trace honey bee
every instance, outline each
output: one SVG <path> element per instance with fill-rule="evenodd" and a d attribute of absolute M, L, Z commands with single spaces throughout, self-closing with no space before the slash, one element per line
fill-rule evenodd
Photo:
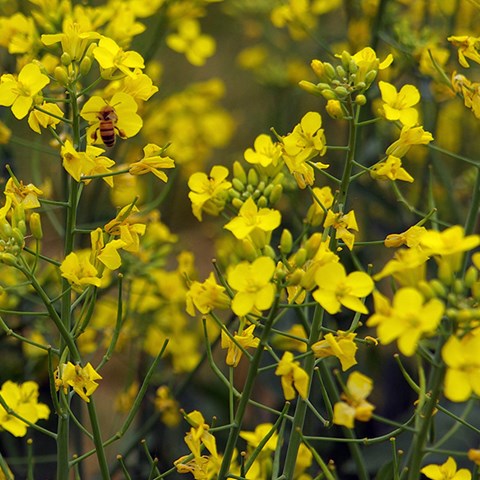
<path fill-rule="evenodd" d="M 125 133 L 120 129 L 116 125 L 118 117 L 113 106 L 109 105 L 105 105 L 96 115 L 99 122 L 98 127 L 91 135 L 94 141 L 96 141 L 98 131 L 100 134 L 100 138 L 106 147 L 113 147 L 116 139 L 116 132 L 122 138 L 126 137 Z"/>

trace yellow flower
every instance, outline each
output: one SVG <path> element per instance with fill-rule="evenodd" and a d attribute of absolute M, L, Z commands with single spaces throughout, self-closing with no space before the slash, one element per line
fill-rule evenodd
<path fill-rule="evenodd" d="M 287 351 L 279 362 L 275 372 L 276 376 L 281 376 L 281 382 L 285 400 L 293 400 L 296 396 L 296 391 L 304 399 L 308 397 L 309 379 L 308 374 L 300 367 L 300 363 L 298 361 L 294 361 L 294 357 L 291 352 Z"/>
<path fill-rule="evenodd" d="M 148 144 L 143 149 L 144 153 L 144 157 L 140 160 L 129 165 L 129 173 L 132 175 L 142 175 L 148 173 L 153 173 L 156 177 L 165 182 L 169 181 L 167 176 L 161 169 L 175 168 L 174 160 L 167 156 L 163 156 L 164 149 L 154 144 Z"/>
<path fill-rule="evenodd" d="M 278 227 L 281 221 L 281 215 L 278 210 L 266 208 L 258 208 L 251 196 L 250 196 L 244 203 L 240 209 L 238 215 L 225 225 L 224 228 L 232 232 L 237 239 L 251 238 L 255 245 L 261 248 L 268 242 L 268 234 Z"/>
<path fill-rule="evenodd" d="M 414 179 L 402 166 L 401 159 L 391 155 L 388 155 L 387 159 L 374 165 L 371 169 L 370 173 L 372 178 L 384 180 L 388 179 L 393 181 L 398 180 L 406 181 L 412 183 Z"/>
<path fill-rule="evenodd" d="M 58 391 L 61 387 L 66 394 L 69 386 L 86 402 L 90 402 L 89 398 L 95 391 L 98 387 L 97 380 L 101 380 L 102 378 L 88 361 L 85 367 L 83 367 L 69 362 L 60 366 L 55 373 L 56 379 L 56 387 Z"/>
<path fill-rule="evenodd" d="M 106 150 L 92 145 L 88 145 L 85 152 L 77 152 L 70 141 L 67 139 L 61 149 L 61 155 L 63 160 L 62 164 L 65 169 L 77 182 L 81 181 L 86 184 L 90 183 L 92 179 L 83 179 L 84 176 L 107 174 L 111 173 L 110 169 L 115 163 L 114 161 L 105 156 L 100 155 Z M 113 187 L 113 181 L 112 176 L 108 175 L 101 178 L 111 187 Z"/>
<path fill-rule="evenodd" d="M 394 121 L 398 120 L 404 125 L 410 127 L 414 126 L 417 122 L 418 118 L 418 112 L 414 107 L 420 100 L 420 94 L 417 88 L 412 85 L 404 85 L 398 93 L 395 86 L 383 81 L 379 81 L 379 87 L 384 104 L 383 108 L 386 120 Z"/>
<path fill-rule="evenodd" d="M 101 67 L 101 77 L 107 79 L 112 79 L 118 69 L 122 74 L 133 77 L 134 75 L 133 71 L 136 69 L 145 69 L 144 60 L 140 54 L 134 51 L 124 51 L 119 47 L 115 41 L 107 37 L 102 37 L 99 42 L 97 47 L 93 49 L 93 55 Z"/>
<path fill-rule="evenodd" d="M 377 334 L 381 343 L 388 344 L 397 338 L 398 348 L 404 355 L 409 356 L 414 354 L 422 337 L 433 334 L 440 322 L 445 308 L 443 302 L 436 298 L 431 299 L 425 303 L 422 294 L 415 289 L 410 287 L 399 288 L 394 296 L 393 303 L 390 308 L 382 295 L 377 292 L 374 296 L 376 313 L 367 320 L 367 326 L 377 326 Z"/>
<path fill-rule="evenodd" d="M 13 205 L 17 206 L 21 205 L 24 210 L 32 209 L 41 207 L 38 198 L 39 196 L 44 195 L 42 191 L 32 184 L 24 185 L 22 181 L 16 181 L 10 177 L 5 186 L 4 192 L 5 196 L 10 197 Z"/>
<path fill-rule="evenodd" d="M 241 333 L 233 335 L 233 341 L 228 334 L 222 329 L 221 336 L 221 347 L 228 350 L 226 360 L 226 364 L 230 366 L 236 367 L 241 359 L 243 353 L 238 345 L 245 349 L 250 347 L 257 348 L 260 340 L 253 335 L 253 331 L 256 326 L 252 324 L 241 332 Z"/>
<path fill-rule="evenodd" d="M 28 421 L 34 424 L 41 419 L 47 419 L 50 413 L 50 409 L 46 404 L 38 403 L 39 389 L 38 384 L 32 381 L 28 381 L 21 384 L 17 384 L 9 380 L 2 384 L 0 391 L 0 395 L 8 407 L 14 412 Z M 26 423 L 9 413 L 0 404 L 0 428 L 7 431 L 17 437 L 22 437 L 26 435 L 28 426 Z"/>
<path fill-rule="evenodd" d="M 215 52 L 216 47 L 214 39 L 208 35 L 201 34 L 199 22 L 193 19 L 187 18 L 179 22 L 178 27 L 178 33 L 168 35 L 166 39 L 167 45 L 173 50 L 180 53 L 184 53 L 187 59 L 192 65 L 199 66 L 204 65 L 206 59 L 212 56 Z"/>
<path fill-rule="evenodd" d="M 348 428 L 353 428 L 355 419 L 366 422 L 371 418 L 373 411 L 375 407 L 366 400 L 373 388 L 373 380 L 359 372 L 354 372 L 349 375 L 346 386 L 346 391 L 340 396 L 344 401 L 337 402 L 334 406 L 333 421 L 334 424 L 344 426 Z"/>
<path fill-rule="evenodd" d="M 275 269 L 275 263 L 271 258 L 263 256 L 258 258 L 252 263 L 242 262 L 230 269 L 227 273 L 227 280 L 232 289 L 237 291 L 233 299 L 231 308 L 236 315 L 240 316 L 244 316 L 257 310 L 261 311 L 270 308 L 273 302 L 275 294 L 275 286 L 271 282 Z"/>
<path fill-rule="evenodd" d="M 217 215 L 223 210 L 228 194 L 227 190 L 231 188 L 231 183 L 226 180 L 229 173 L 227 167 L 216 165 L 211 169 L 210 176 L 200 171 L 191 175 L 188 181 L 188 185 L 191 190 L 188 195 L 192 205 L 192 212 L 199 221 L 202 221 L 202 212 L 204 211 L 211 215 Z"/>
<path fill-rule="evenodd" d="M 329 263 L 318 268 L 315 275 L 315 282 L 319 288 L 313 292 L 313 297 L 329 314 L 334 314 L 339 312 L 342 305 L 354 311 L 366 314 L 368 311 L 366 307 L 360 299 L 367 296 L 373 291 L 374 285 L 372 278 L 367 274 L 363 272 L 352 272 L 347 276 L 344 266 L 340 263 Z"/>
<path fill-rule="evenodd" d="M 186 310 L 189 315 L 195 316 L 195 308 L 202 314 L 208 314 L 212 310 L 216 308 L 225 309 L 229 307 L 230 303 L 230 299 L 225 292 L 225 287 L 217 284 L 213 272 L 211 272 L 208 278 L 202 283 L 197 281 L 193 281 L 186 295 Z"/>
<path fill-rule="evenodd" d="M 385 59 L 386 60 L 381 61 L 377 58 L 376 53 L 371 47 L 366 47 L 361 50 L 353 55 L 352 54 L 352 59 L 358 67 L 358 70 L 356 74 L 356 82 L 367 82 L 367 74 L 372 71 L 376 73 L 389 67 L 393 60 L 393 56 L 389 53 Z M 371 79 L 367 86 L 374 80 L 375 76 L 370 75 Z"/>
<path fill-rule="evenodd" d="M 100 122 L 104 120 L 101 112 L 105 111 L 106 107 L 113 108 L 116 120 L 112 120 L 112 126 L 114 133 L 119 135 L 123 139 L 132 137 L 138 133 L 142 127 L 143 123 L 142 119 L 137 113 L 138 105 L 133 97 L 123 92 L 116 92 L 108 102 L 100 96 L 92 96 L 84 105 L 80 113 L 81 117 L 89 122 L 89 126 L 87 130 L 87 138 L 89 143 L 101 143 L 104 139 L 97 133 L 100 129 Z"/>
<path fill-rule="evenodd" d="M 121 258 L 118 252 L 118 250 L 124 247 L 126 244 L 122 239 L 110 240 L 105 246 L 103 231 L 99 228 L 91 232 L 91 239 L 92 249 L 94 253 L 94 257 L 104 264 L 109 270 L 117 270 L 121 265 Z"/>
<path fill-rule="evenodd" d="M 156 390 L 156 394 L 154 402 L 156 410 L 161 413 L 161 419 L 163 423 L 169 427 L 173 427 L 177 426 L 180 422 L 181 418 L 179 411 L 179 404 L 172 395 L 172 394 L 168 386 L 162 385 Z"/>
<path fill-rule="evenodd" d="M 335 336 L 331 333 L 326 334 L 323 339 L 313 344 L 311 348 L 316 358 L 325 358 L 331 356 L 335 356 L 340 360 L 343 372 L 347 370 L 357 363 L 355 356 L 358 347 L 354 341 L 356 334 L 351 332 L 349 333 L 339 330 Z"/>
<path fill-rule="evenodd" d="M 248 148 L 244 153 L 244 157 L 247 162 L 253 164 L 259 164 L 263 167 L 267 167 L 270 165 L 276 166 L 282 154 L 282 148 L 278 143 L 274 143 L 269 135 L 263 134 L 257 136 L 254 142 L 254 148 Z"/>
<path fill-rule="evenodd" d="M 474 391 L 475 395 L 480 395 L 480 361 L 478 353 L 480 346 L 480 335 L 476 334 L 467 334 L 462 339 L 452 336 L 448 339 L 442 350 L 442 357 L 447 367 L 444 385 L 444 395 L 450 400 L 456 402 L 460 402 L 468 400 Z"/>
<path fill-rule="evenodd" d="M 457 470 L 457 465 L 455 461 L 452 457 L 448 457 L 447 461 L 441 465 L 431 464 L 424 467 L 420 470 L 426 477 L 432 480 L 471 480 L 471 473 L 467 469 L 463 469 Z"/>
<path fill-rule="evenodd" d="M 399 247 L 405 245 L 411 248 L 415 248 L 419 245 L 422 235 L 427 231 L 425 227 L 416 225 L 414 225 L 405 231 L 399 234 L 390 234 L 386 237 L 384 242 L 385 246 L 389 248 L 394 247 Z"/>
<path fill-rule="evenodd" d="M 247 444 L 254 449 L 258 447 L 259 445 L 272 430 L 274 425 L 270 423 L 261 423 L 256 426 L 254 432 L 246 431 L 240 431 L 240 437 L 246 440 Z M 273 432 L 269 439 L 265 443 L 263 447 L 262 451 L 275 452 L 277 447 L 278 439 L 278 434 L 275 432 Z"/>
<path fill-rule="evenodd" d="M 463 67 L 468 68 L 470 66 L 466 59 L 468 58 L 472 60 L 477 63 L 480 63 L 480 54 L 478 50 L 478 45 L 480 38 L 466 35 L 460 36 L 451 36 L 446 39 L 458 48 L 458 58 L 459 62 Z"/>
<path fill-rule="evenodd" d="M 98 271 L 91 263 L 87 256 L 83 255 L 78 256 L 76 252 L 71 252 L 63 261 L 60 267 L 61 275 L 68 280 L 74 290 L 81 292 L 85 288 L 90 285 L 98 287 L 101 285 L 101 280 L 98 276 Z"/>
<path fill-rule="evenodd" d="M 311 206 L 309 207 L 306 218 L 309 223 L 313 226 L 317 226 L 321 224 L 324 220 L 326 215 L 326 211 L 331 208 L 333 204 L 334 198 L 330 187 L 326 186 L 321 188 L 315 187 L 312 190 L 313 202 Z"/>
<path fill-rule="evenodd" d="M 28 123 L 32 130 L 37 133 L 41 134 L 41 128 L 39 127 L 45 128 L 49 127 L 56 128 L 56 125 L 60 122 L 64 115 L 62 111 L 57 104 L 52 103 L 48 103 L 44 101 L 42 105 L 37 108 L 33 109 L 29 114 Z"/>
<path fill-rule="evenodd" d="M 144 223 L 131 223 L 130 215 L 138 211 L 138 208 L 134 207 L 130 204 L 122 208 L 114 219 L 107 223 L 104 227 L 104 231 L 113 236 L 118 237 L 125 242 L 125 246 L 121 249 L 131 252 L 138 252 L 140 247 L 140 237 L 145 234 L 146 226 Z"/>
<path fill-rule="evenodd" d="M 37 64 L 29 63 L 23 67 L 16 80 L 12 75 L 2 75 L 0 86 L 0 105 L 11 107 L 12 112 L 17 119 L 21 119 L 25 117 L 31 109 L 36 96 L 50 81 L 48 77 L 41 72 Z"/>
<path fill-rule="evenodd" d="M 412 127 L 404 126 L 401 131 L 399 139 L 392 143 L 386 150 L 386 154 L 399 158 L 403 157 L 410 149 L 413 145 L 426 145 L 432 141 L 433 137 L 431 133 L 424 130 L 422 126 Z"/>
<path fill-rule="evenodd" d="M 323 226 L 326 228 L 332 225 L 336 232 L 336 238 L 342 240 L 349 249 L 352 250 L 354 245 L 355 235 L 350 230 L 358 231 L 358 226 L 356 221 L 355 214 L 353 210 L 345 214 L 340 212 L 335 214 L 332 210 L 328 210 Z"/>

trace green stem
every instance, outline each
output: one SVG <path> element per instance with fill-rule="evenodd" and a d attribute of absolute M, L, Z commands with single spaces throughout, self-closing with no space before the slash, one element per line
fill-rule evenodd
<path fill-rule="evenodd" d="M 90 396 L 90 401 L 87 405 L 90 419 L 92 427 L 92 430 L 96 452 L 100 468 L 101 475 L 103 480 L 110 480 L 110 476 L 103 443 L 102 441 L 100 427 L 98 421 L 97 415 L 93 398 Z"/>
<path fill-rule="evenodd" d="M 223 480 L 227 478 L 235 448 L 238 439 L 246 409 L 249 403 L 257 375 L 264 348 L 268 343 L 269 336 L 275 319 L 279 301 L 279 295 L 276 295 L 274 304 L 271 308 L 269 316 L 266 320 L 259 346 L 255 352 L 251 361 L 244 387 L 236 412 L 234 422 L 229 434 L 224 452 L 222 463 L 218 475 L 218 480 Z"/>
<path fill-rule="evenodd" d="M 293 478 L 298 452 L 302 439 L 302 434 L 308 403 L 301 398 L 298 398 L 288 445 L 283 474 L 288 479 Z M 310 346 L 318 340 L 323 322 L 324 309 L 317 306 L 314 314 L 309 337 L 307 350 L 310 350 Z M 310 386 L 312 381 L 315 365 L 315 359 L 313 355 L 310 355 L 305 358 L 303 368 L 309 376 Z"/>

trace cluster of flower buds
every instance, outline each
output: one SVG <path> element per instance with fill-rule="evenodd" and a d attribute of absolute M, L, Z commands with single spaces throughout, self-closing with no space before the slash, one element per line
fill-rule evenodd
<path fill-rule="evenodd" d="M 328 101 L 327 110 L 330 115 L 335 118 L 342 118 L 342 103 L 348 98 L 352 99 L 357 105 L 364 105 L 367 99 L 364 93 L 372 84 L 376 78 L 379 70 L 386 68 L 391 62 L 390 55 L 383 63 L 378 59 L 375 52 L 370 48 L 366 48 L 352 56 L 348 51 L 343 51 L 341 55 L 336 55 L 342 61 L 335 68 L 331 63 L 314 60 L 310 64 L 320 83 L 315 84 L 305 80 L 300 82 L 300 87 L 312 94 L 323 97 Z"/>
<path fill-rule="evenodd" d="M 240 162 L 236 161 L 233 165 L 233 172 L 232 187 L 229 191 L 232 206 L 239 210 L 247 199 L 251 197 L 259 208 L 265 208 L 273 205 L 280 199 L 283 189 L 284 174 L 281 172 L 277 173 L 273 178 L 265 174 L 259 173 L 259 171 L 253 167 L 246 171 Z"/>
<path fill-rule="evenodd" d="M 12 213 L 11 224 L 4 215 L 0 220 L 0 262 L 10 265 L 17 265 L 17 257 L 21 252 L 25 244 L 25 240 L 24 239 L 27 232 L 25 217 L 25 211 L 21 208 L 15 208 Z"/>

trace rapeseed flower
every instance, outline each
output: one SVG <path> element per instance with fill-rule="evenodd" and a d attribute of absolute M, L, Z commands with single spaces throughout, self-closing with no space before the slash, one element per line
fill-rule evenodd
<path fill-rule="evenodd" d="M 324 223 L 324 228 L 327 228 L 331 226 L 336 230 L 336 238 L 342 240 L 349 249 L 352 250 L 354 245 L 355 236 L 350 230 L 358 231 L 358 226 L 356 221 L 355 214 L 353 210 L 345 214 L 341 212 L 335 214 L 332 210 L 328 210 Z"/>
<path fill-rule="evenodd" d="M 216 308 L 225 309 L 229 307 L 230 299 L 225 292 L 225 287 L 218 284 L 212 271 L 208 278 L 203 283 L 196 281 L 192 282 L 188 291 L 186 294 L 186 310 L 189 315 L 195 316 L 195 308 L 202 314 L 205 315 Z"/>
<path fill-rule="evenodd" d="M 51 103 L 43 102 L 42 104 L 30 111 L 28 119 L 28 123 L 31 129 L 37 133 L 41 135 L 41 127 L 46 128 L 51 127 L 55 129 L 57 124 L 59 124 L 64 115 L 61 109 L 55 103 Z"/>
<path fill-rule="evenodd" d="M 355 342 L 356 333 L 350 332 L 346 332 L 339 330 L 336 335 L 329 333 L 325 334 L 323 339 L 313 344 L 311 348 L 315 357 L 318 358 L 325 358 L 331 356 L 336 356 L 340 361 L 343 371 L 347 370 L 357 363 L 355 356 L 358 348 Z"/>
<path fill-rule="evenodd" d="M 425 466 L 419 471 L 424 474 L 428 479 L 435 480 L 471 480 L 472 477 L 470 472 L 464 468 L 457 470 L 457 465 L 453 457 L 448 457 L 447 461 L 443 465 L 432 464 Z"/>
<path fill-rule="evenodd" d="M 104 227 L 105 232 L 120 239 L 125 242 L 125 246 L 122 247 L 123 250 L 134 253 L 139 251 L 140 245 L 140 237 L 144 235 L 146 230 L 146 224 L 142 223 L 132 223 L 130 216 L 138 211 L 138 209 L 130 204 L 122 208 L 114 219 L 107 223 Z"/>
<path fill-rule="evenodd" d="M 473 393 L 480 396 L 480 359 L 478 354 L 480 346 L 480 335 L 477 328 L 476 331 L 468 334 L 460 339 L 454 335 L 449 337 L 442 350 L 442 357 L 447 367 L 444 385 L 444 395 L 450 400 L 456 402 L 460 402 L 468 400 Z"/>
<path fill-rule="evenodd" d="M 231 182 L 226 180 L 229 172 L 225 166 L 213 166 L 209 175 L 202 172 L 198 172 L 191 175 L 188 181 L 188 185 L 191 190 L 188 195 L 192 205 L 192 211 L 195 217 L 202 222 L 202 215 L 203 211 L 211 215 L 218 215 L 223 209 L 228 195 L 228 191 L 232 186 Z"/>
<path fill-rule="evenodd" d="M 238 345 L 245 349 L 250 348 L 257 348 L 259 344 L 260 340 L 252 334 L 256 326 L 252 324 L 240 333 L 235 333 L 233 336 L 233 340 L 222 328 L 221 335 L 221 346 L 223 349 L 228 348 L 226 360 L 226 364 L 230 366 L 236 367 L 241 359 L 243 353 Z"/>
<path fill-rule="evenodd" d="M 300 366 L 300 362 L 294 361 L 294 357 L 292 353 L 286 350 L 275 371 L 276 376 L 281 376 L 281 382 L 285 400 L 293 400 L 296 396 L 296 391 L 304 399 L 306 399 L 308 395 L 309 381 L 309 375 Z"/>
<path fill-rule="evenodd" d="M 92 250 L 94 253 L 94 257 L 104 264 L 109 270 L 117 270 L 121 265 L 121 259 L 118 250 L 124 247 L 126 244 L 123 240 L 119 239 L 111 240 L 105 244 L 103 231 L 99 228 L 98 228 L 90 233 L 91 238 Z"/>
<path fill-rule="evenodd" d="M 215 52 L 216 47 L 214 39 L 208 35 L 201 34 L 200 25 L 195 19 L 188 18 L 179 22 L 178 27 L 178 33 L 168 35 L 166 38 L 167 45 L 174 51 L 185 54 L 186 58 L 192 65 L 199 66 L 204 65 L 206 59 L 212 56 Z"/>
<path fill-rule="evenodd" d="M 275 285 L 271 282 L 275 269 L 275 262 L 269 257 L 263 256 L 258 258 L 252 263 L 246 262 L 242 262 L 231 268 L 227 273 L 227 280 L 232 289 L 236 290 L 231 307 L 234 313 L 239 316 L 243 316 L 256 311 L 262 311 L 270 308 L 273 302 L 275 294 Z"/>
<path fill-rule="evenodd" d="M 313 293 L 314 298 L 329 314 L 335 314 L 339 312 L 342 305 L 354 311 L 367 314 L 368 310 L 360 299 L 367 296 L 373 291 L 374 283 L 371 277 L 367 274 L 363 272 L 353 272 L 347 275 L 344 266 L 340 263 L 329 263 L 318 268 L 315 275 L 315 282 L 318 287 Z"/>
<path fill-rule="evenodd" d="M 143 149 L 144 153 L 144 157 L 138 161 L 130 164 L 129 169 L 129 173 L 132 175 L 142 175 L 148 173 L 153 173 L 156 177 L 165 182 L 168 182 L 168 176 L 160 169 L 165 169 L 174 168 L 175 166 L 174 160 L 167 156 L 163 155 L 164 149 L 154 144 L 147 144 Z"/>
<path fill-rule="evenodd" d="M 404 125 L 410 127 L 414 126 L 418 120 L 418 112 L 414 107 L 420 100 L 420 94 L 417 88 L 412 85 L 404 85 L 398 93 L 394 85 L 388 83 L 381 80 L 378 85 L 381 93 L 382 99 L 384 101 L 383 108 L 386 120 L 394 121 L 398 120 Z"/>
<path fill-rule="evenodd" d="M 22 119 L 28 114 L 33 105 L 37 95 L 50 81 L 47 75 L 42 73 L 38 65 L 30 63 L 22 68 L 17 78 L 9 74 L 2 75 L 0 86 L 0 105 L 11 107 L 12 112 L 17 119 Z"/>
<path fill-rule="evenodd" d="M 450 36 L 446 39 L 450 42 L 458 49 L 458 60 L 461 65 L 466 68 L 470 67 L 467 58 L 472 60 L 477 63 L 480 63 L 480 53 L 478 49 L 480 38 L 466 35 L 462 35 L 460 36 Z"/>
<path fill-rule="evenodd" d="M 386 154 L 399 158 L 403 157 L 409 151 L 412 146 L 419 145 L 426 145 L 432 141 L 433 137 L 431 133 L 424 130 L 422 126 L 411 127 L 407 126 L 403 126 L 399 139 L 393 142 L 386 150 Z"/>
<path fill-rule="evenodd" d="M 75 392 L 86 402 L 90 402 L 89 398 L 95 391 L 98 387 L 97 381 L 103 379 L 96 371 L 92 365 L 88 362 L 85 367 L 81 367 L 79 364 L 75 365 L 70 362 L 65 363 L 58 367 L 55 373 L 56 380 L 55 381 L 57 390 L 59 390 L 61 387 L 66 394 L 68 390 L 68 387 L 72 387 Z"/>
<path fill-rule="evenodd" d="M 97 270 L 86 255 L 79 255 L 74 252 L 72 252 L 66 256 L 60 267 L 61 275 L 68 280 L 74 290 L 80 292 L 85 288 L 90 285 L 98 287 L 101 285 L 101 280 L 98 276 L 98 272 Z"/>
<path fill-rule="evenodd" d="M 272 430 L 274 424 L 268 423 L 261 423 L 256 426 L 254 431 L 240 431 L 240 437 L 244 439 L 250 447 L 254 449 L 258 447 L 258 446 Z M 272 453 L 276 451 L 278 440 L 278 436 L 277 432 L 273 432 L 268 440 L 263 447 L 262 451 L 266 451 Z"/>
<path fill-rule="evenodd" d="M 134 77 L 134 69 L 141 69 L 145 68 L 143 57 L 138 52 L 132 51 L 125 51 L 117 45 L 117 44 L 113 39 L 106 37 L 102 37 L 99 42 L 97 47 L 93 49 L 93 55 L 101 67 L 101 77 L 107 79 L 113 79 L 118 69 L 124 75 Z"/>
<path fill-rule="evenodd" d="M 358 67 L 358 70 L 356 74 L 356 82 L 366 82 L 367 87 L 374 81 L 377 71 L 387 69 L 393 61 L 393 56 L 389 53 L 383 61 L 378 58 L 375 51 L 370 47 L 366 47 L 351 56 L 352 59 Z M 370 74 L 373 71 L 375 75 Z"/>
<path fill-rule="evenodd" d="M 14 206 L 20 206 L 26 210 L 38 208 L 41 206 L 38 197 L 43 195 L 43 191 L 36 187 L 35 185 L 31 184 L 24 185 L 23 182 L 9 177 L 4 189 L 4 193 L 6 197 L 10 197 Z"/>
<path fill-rule="evenodd" d="M 7 380 L 2 386 L 0 390 L 0 395 L 8 407 L 14 412 L 28 421 L 34 424 L 41 419 L 47 419 L 50 413 L 50 409 L 47 405 L 38 402 L 39 392 L 38 384 L 32 381 L 28 381 L 20 384 Z M 0 428 L 10 433 L 16 437 L 21 437 L 25 436 L 27 432 L 28 424 L 6 411 L 4 407 L 0 404 Z"/>
<path fill-rule="evenodd" d="M 332 422 L 337 425 L 341 425 L 350 428 L 354 428 L 354 419 L 367 422 L 371 417 L 375 407 L 365 399 L 370 395 L 373 388 L 373 380 L 360 372 L 355 371 L 349 375 L 346 385 L 346 390 L 341 396 L 342 401 L 335 403 Z"/>
<path fill-rule="evenodd" d="M 280 144 L 274 143 L 269 135 L 261 134 L 254 140 L 254 148 L 248 148 L 244 153 L 244 157 L 247 162 L 253 164 L 258 164 L 263 167 L 267 167 L 271 165 L 275 167 L 280 159 L 282 154 L 282 149 Z"/>
<path fill-rule="evenodd" d="M 414 225 L 408 229 L 404 232 L 397 234 L 389 234 L 385 239 L 384 243 L 386 247 L 399 247 L 405 245 L 411 248 L 416 248 L 420 244 L 420 240 L 423 235 L 428 230 L 422 226 Z"/>
<path fill-rule="evenodd" d="M 371 169 L 370 173 L 372 178 L 384 180 L 384 179 L 388 179 L 393 181 L 398 180 L 406 181 L 412 183 L 414 179 L 402 166 L 401 159 L 391 155 L 388 155 L 387 159 L 374 165 Z"/>
<path fill-rule="evenodd" d="M 409 287 L 399 288 L 394 296 L 391 308 L 383 295 L 376 292 L 374 296 L 375 308 L 376 312 L 367 321 L 367 326 L 376 326 L 379 339 L 382 344 L 388 344 L 397 339 L 398 348 L 404 355 L 409 356 L 413 355 L 417 349 L 419 341 L 424 337 L 434 334 L 442 318 L 445 307 L 442 301 L 436 298 L 431 299 L 426 302 L 421 293 L 416 289 Z"/>

